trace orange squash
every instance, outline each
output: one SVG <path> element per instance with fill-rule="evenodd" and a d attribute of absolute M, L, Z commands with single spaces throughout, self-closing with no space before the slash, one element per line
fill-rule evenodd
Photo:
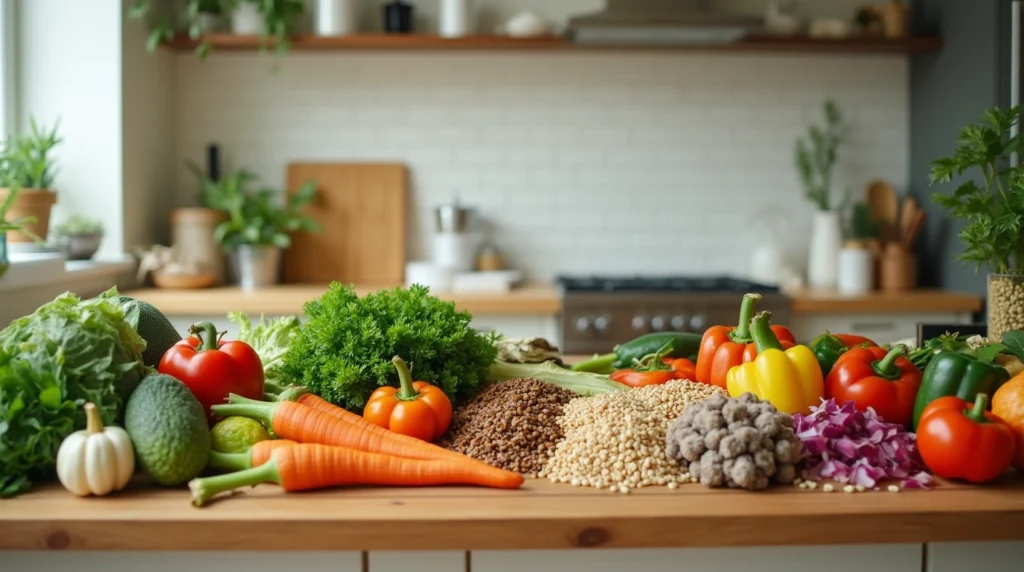
<path fill-rule="evenodd" d="M 1004 384 L 995 392 L 992 398 L 992 413 L 998 416 L 1011 426 L 1016 436 L 1016 450 L 1014 460 L 1014 465 L 1019 471 L 1024 471 L 1024 373 L 1020 373 Z"/>

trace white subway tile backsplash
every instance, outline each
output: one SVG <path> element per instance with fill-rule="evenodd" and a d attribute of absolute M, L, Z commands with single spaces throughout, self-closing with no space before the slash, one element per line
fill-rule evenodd
<path fill-rule="evenodd" d="M 227 169 L 247 167 L 272 185 L 282 185 L 289 161 L 405 161 L 411 172 L 410 254 L 418 259 L 429 255 L 433 207 L 456 197 L 480 210 L 507 260 L 537 280 L 568 272 L 746 272 L 751 244 L 764 239 L 764 230 L 753 221 L 771 210 L 784 213 L 780 242 L 799 259 L 805 258 L 812 206 L 804 199 L 793 164 L 794 139 L 822 120 L 822 101 L 833 96 L 852 125 L 848 144 L 841 149 L 835 189 L 850 187 L 859 195 L 870 178 L 885 177 L 901 192 L 908 182 L 908 85 L 906 61 L 888 57 L 638 53 L 606 52 L 565 54 L 444 53 L 436 54 L 293 54 L 282 60 L 279 73 L 270 75 L 268 58 L 242 54 L 218 54 L 203 63 L 184 53 L 178 60 L 178 157 L 202 164 L 205 144 L 220 143 Z M 191 174 L 182 168 L 178 178 L 182 201 L 190 201 L 196 188 Z"/>

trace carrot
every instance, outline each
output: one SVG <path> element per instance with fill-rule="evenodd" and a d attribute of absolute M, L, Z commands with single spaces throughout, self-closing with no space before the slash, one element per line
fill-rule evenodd
<path fill-rule="evenodd" d="M 208 461 L 208 467 L 221 470 L 236 471 L 262 465 L 268 460 L 275 449 L 286 446 L 297 444 L 297 442 L 285 439 L 262 440 L 251 446 L 247 452 L 241 453 L 225 453 L 211 450 Z"/>
<path fill-rule="evenodd" d="M 521 476 L 505 471 L 497 472 L 489 471 L 479 465 L 448 460 L 420 460 L 366 452 L 349 448 L 310 443 L 292 443 L 262 448 L 271 450 L 270 457 L 265 463 L 229 474 L 193 479 L 189 484 L 195 506 L 201 506 L 218 494 L 239 488 L 270 482 L 279 484 L 287 491 L 299 491 L 346 485 L 433 486 L 444 485 L 474 485 L 507 489 L 517 488 L 524 482 Z M 256 455 L 251 451 L 250 467 Z"/>
<path fill-rule="evenodd" d="M 211 406 L 211 411 L 220 416 L 239 415 L 259 420 L 270 426 L 278 437 L 302 443 L 315 443 L 353 448 L 358 450 L 423 460 L 450 460 L 484 465 L 494 471 L 503 471 L 473 458 L 418 439 L 393 432 L 366 421 L 360 423 L 348 422 L 342 415 L 329 413 L 297 402 L 286 400 L 273 403 L 251 400 L 231 393 L 228 404 Z"/>

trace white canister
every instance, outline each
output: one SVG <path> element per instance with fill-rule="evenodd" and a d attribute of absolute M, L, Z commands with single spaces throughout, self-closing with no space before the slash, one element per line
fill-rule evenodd
<path fill-rule="evenodd" d="M 413 261 L 406 264 L 405 271 L 405 283 L 407 287 L 415 284 L 419 284 L 425 286 L 432 291 L 448 291 L 452 289 L 455 272 L 450 269 L 439 266 L 432 262 L 428 261 Z"/>
<path fill-rule="evenodd" d="M 813 289 L 833 289 L 837 286 L 838 274 L 837 256 L 842 246 L 842 239 L 839 216 L 835 211 L 819 211 L 814 214 L 808 266 L 808 284 Z"/>
<path fill-rule="evenodd" d="M 355 33 L 358 29 L 358 20 L 359 16 L 356 0 L 318 0 L 315 23 L 316 33 L 321 36 L 341 36 Z"/>
<path fill-rule="evenodd" d="M 872 252 L 866 247 L 856 245 L 844 247 L 839 253 L 838 260 L 838 274 L 837 289 L 840 294 L 849 295 L 862 295 L 871 291 L 874 281 L 874 264 Z"/>
<path fill-rule="evenodd" d="M 467 272 L 473 269 L 475 258 L 475 240 L 472 235 L 464 233 L 439 233 L 434 236 L 433 251 L 433 262 L 438 266 L 458 272 Z"/>
<path fill-rule="evenodd" d="M 262 33 L 264 26 L 264 21 L 258 5 L 250 2 L 240 2 L 237 7 L 231 14 L 231 24 L 232 32 L 236 35 L 257 35 Z"/>
<path fill-rule="evenodd" d="M 451 38 L 461 37 L 472 33 L 474 17 L 471 0 L 441 0 L 439 20 L 439 33 L 442 37 Z"/>

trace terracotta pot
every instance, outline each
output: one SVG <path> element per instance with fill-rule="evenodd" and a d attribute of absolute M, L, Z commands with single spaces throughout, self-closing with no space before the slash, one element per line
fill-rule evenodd
<path fill-rule="evenodd" d="M 224 284 L 226 280 L 226 265 L 225 254 L 214 239 L 214 232 L 219 224 L 227 220 L 228 216 L 226 212 L 204 208 L 180 208 L 171 212 L 172 230 L 172 245 L 198 262 L 213 275 L 215 284 Z"/>
<path fill-rule="evenodd" d="M 27 216 L 34 216 L 37 221 L 23 224 L 25 229 L 45 241 L 48 234 L 52 206 L 57 202 L 57 194 L 49 189 L 21 189 L 17 197 L 6 214 L 6 219 L 10 221 Z M 31 243 L 35 240 L 27 235 L 17 231 L 12 231 L 7 234 L 8 243 Z M 4 202 L 10 190 L 3 187 L 0 191 L 0 203 Z"/>

